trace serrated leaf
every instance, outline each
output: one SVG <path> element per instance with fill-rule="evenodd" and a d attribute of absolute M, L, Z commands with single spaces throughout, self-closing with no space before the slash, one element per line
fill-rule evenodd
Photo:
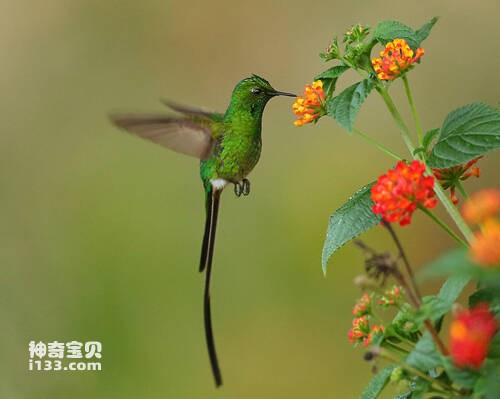
<path fill-rule="evenodd" d="M 415 347 L 411 352 L 406 358 L 405 363 L 419 370 L 426 372 L 430 369 L 440 366 L 441 362 L 441 359 L 433 341 L 432 337 L 428 331 L 426 331 L 421 338 L 417 343 Z"/>
<path fill-rule="evenodd" d="M 425 24 L 419 29 L 415 32 L 418 40 L 418 46 L 420 46 L 423 41 L 427 38 L 431 30 L 437 21 L 438 21 L 439 17 L 434 17 L 429 22 Z"/>
<path fill-rule="evenodd" d="M 370 183 L 359 190 L 345 203 L 330 216 L 328 227 L 322 253 L 322 264 L 323 272 L 326 273 L 326 269 L 327 263 L 333 253 L 346 243 L 374 226 L 380 222 L 380 216 L 373 214 L 372 209 L 373 202 L 371 198 L 371 188 L 374 183 Z"/>
<path fill-rule="evenodd" d="M 433 168 L 447 168 L 465 163 L 470 160 L 500 147 L 500 110 L 481 103 L 473 103 L 457 109 L 451 112 L 446 118 L 441 128 L 439 137 L 431 152 L 427 161 L 429 166 Z"/>
<path fill-rule="evenodd" d="M 423 139 L 422 145 L 425 153 L 428 151 L 430 146 L 434 140 L 438 137 L 440 130 L 438 127 L 427 132 L 426 133 Z"/>
<path fill-rule="evenodd" d="M 394 365 L 390 365 L 382 370 L 373 378 L 366 387 L 362 394 L 361 393 L 360 399 L 376 399 L 379 395 L 386 385 L 391 375 L 391 374 L 395 367 Z"/>
<path fill-rule="evenodd" d="M 478 266 L 470 262 L 468 258 L 468 253 L 466 249 L 458 248 L 447 253 L 425 266 L 419 277 L 422 279 L 433 277 L 439 277 L 445 275 L 452 275 L 456 277 L 462 276 L 463 277 L 473 278 L 488 286 L 500 289 L 500 271 L 493 268 L 489 269 Z"/>
<path fill-rule="evenodd" d="M 332 67 L 318 75 L 314 78 L 315 80 L 327 78 L 331 79 L 332 78 L 337 78 L 343 74 L 343 73 L 349 69 L 349 67 L 344 65 L 339 65 Z"/>
<path fill-rule="evenodd" d="M 447 374 L 454 383 L 464 388 L 473 388 L 480 375 L 478 372 L 466 369 L 460 369 L 455 366 L 451 358 L 442 356 L 442 364 Z"/>
<path fill-rule="evenodd" d="M 368 95 L 375 85 L 375 81 L 368 78 L 347 88 L 337 96 L 327 101 L 327 114 L 333 118 L 343 127 L 349 131 L 352 131 L 355 119 L 360 108 Z"/>
<path fill-rule="evenodd" d="M 383 45 L 397 38 L 404 39 L 413 50 L 417 49 L 420 43 L 419 38 L 417 34 L 413 29 L 402 23 L 397 21 L 384 21 L 379 24 L 375 29 L 373 33 L 373 37 Z"/>

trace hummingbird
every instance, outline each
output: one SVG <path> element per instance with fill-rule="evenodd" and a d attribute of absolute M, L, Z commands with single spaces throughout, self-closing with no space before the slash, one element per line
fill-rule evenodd
<path fill-rule="evenodd" d="M 234 185 L 234 191 L 237 197 L 249 195 L 250 183 L 246 177 L 256 165 L 260 157 L 262 144 L 261 136 L 263 111 L 270 98 L 278 96 L 296 97 L 295 94 L 278 91 L 273 88 L 268 81 L 254 74 L 240 81 L 233 90 L 229 106 L 224 114 L 179 104 L 168 100 L 161 101 L 172 110 L 178 112 L 181 116 L 145 114 L 114 114 L 110 116 L 113 123 L 124 130 L 173 150 L 200 159 L 200 174 L 205 194 L 205 205 L 206 215 L 199 267 L 200 272 L 206 271 L 204 291 L 204 324 L 207 347 L 212 371 L 216 386 L 222 385 L 222 377 L 216 352 L 211 319 L 210 294 L 210 283 L 220 197 L 223 190 L 230 183 Z"/>

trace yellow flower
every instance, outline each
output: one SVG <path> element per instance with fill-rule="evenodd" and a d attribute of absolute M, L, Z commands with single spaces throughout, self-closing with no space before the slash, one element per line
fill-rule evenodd
<path fill-rule="evenodd" d="M 293 105 L 293 111 L 299 118 L 294 123 L 295 126 L 301 126 L 304 124 L 310 123 L 326 114 L 325 103 L 325 94 L 323 90 L 323 84 L 321 80 L 317 80 L 310 85 L 306 85 L 304 91 L 304 95 L 297 98 Z"/>
<path fill-rule="evenodd" d="M 409 46 L 404 39 L 397 39 L 387 43 L 385 49 L 379 53 L 381 57 L 373 58 L 372 63 L 373 67 L 377 75 L 380 80 L 394 80 L 410 67 L 425 54 L 423 48 L 418 48 L 415 53 Z"/>

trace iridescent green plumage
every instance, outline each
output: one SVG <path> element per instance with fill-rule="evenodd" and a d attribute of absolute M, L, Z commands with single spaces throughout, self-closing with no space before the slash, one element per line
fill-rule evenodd
<path fill-rule="evenodd" d="M 267 103 L 272 97 L 280 95 L 291 96 L 296 95 L 276 91 L 265 79 L 254 75 L 239 82 L 233 90 L 230 104 L 225 114 L 216 113 L 180 105 L 169 101 L 163 101 L 172 109 L 183 114 L 182 118 L 162 115 L 114 115 L 110 118 L 119 127 L 178 152 L 200 158 L 200 174 L 205 192 L 206 221 L 199 268 L 201 272 L 206 269 L 204 301 L 205 329 L 208 350 L 216 385 L 222 385 L 222 380 L 216 354 L 212 331 L 210 305 L 210 277 L 220 196 L 224 187 L 229 183 L 233 183 L 237 194 L 248 194 L 250 185 L 246 177 L 258 162 L 261 150 L 261 134 L 262 114 Z"/>

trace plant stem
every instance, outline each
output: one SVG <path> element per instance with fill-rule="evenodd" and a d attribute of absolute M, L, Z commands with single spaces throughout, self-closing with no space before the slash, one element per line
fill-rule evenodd
<path fill-rule="evenodd" d="M 425 319 L 424 323 L 427 329 L 431 335 L 435 343 L 442 355 L 446 356 L 450 355 L 449 354 L 448 350 L 439 336 L 433 324 L 430 319 Z"/>
<path fill-rule="evenodd" d="M 414 154 L 415 148 L 410 136 L 409 131 L 394 103 L 389 95 L 386 87 L 381 85 L 377 85 L 376 89 L 382 97 L 395 121 L 398 126 L 403 139 L 413 158 Z"/>
<path fill-rule="evenodd" d="M 421 127 L 420 122 L 416 108 L 413 99 L 408 81 L 407 74 L 403 74 L 402 77 L 404 84 L 405 90 L 408 100 L 409 104 L 411 108 L 416 128 L 419 146 L 423 146 L 423 139 Z"/>
<path fill-rule="evenodd" d="M 468 199 L 469 197 L 463 186 L 460 181 L 460 180 L 457 179 L 456 184 L 455 184 L 458 189 L 463 197 L 464 199 Z"/>
<path fill-rule="evenodd" d="M 472 238 L 473 234 L 469 226 L 465 222 L 458 210 L 446 193 L 439 182 L 437 180 L 434 185 L 434 190 L 436 195 L 443 205 L 448 213 L 455 223 L 462 234 L 469 243 Z M 432 170 L 428 165 L 427 167 L 427 172 L 429 176 L 433 176 Z"/>
<path fill-rule="evenodd" d="M 401 161 L 401 157 L 380 143 L 378 141 L 363 133 L 360 130 L 353 128 L 353 133 L 354 133 L 361 138 L 375 147 L 381 151 L 394 158 Z"/>
<path fill-rule="evenodd" d="M 420 291 L 416 282 L 414 274 L 404 250 L 399 239 L 396 234 L 389 222 L 383 221 L 383 224 L 390 234 L 394 242 L 397 247 L 404 264 L 407 272 L 410 279 L 411 285 L 415 293 L 415 296 L 417 300 L 417 306 L 420 306 L 422 303 L 422 297 Z"/>
<path fill-rule="evenodd" d="M 436 215 L 432 212 L 426 208 L 420 205 L 419 204 L 419 209 L 420 209 L 430 217 L 434 221 L 445 231 L 460 244 L 466 247 L 468 246 L 466 242 L 463 240 L 453 231 Z"/>
<path fill-rule="evenodd" d="M 452 391 L 456 393 L 460 393 L 456 389 L 449 385 L 439 380 L 431 378 L 431 377 L 417 369 L 412 367 L 393 356 L 389 352 L 383 348 L 380 348 L 379 356 L 399 365 L 400 367 L 417 376 L 429 382 L 433 386 L 439 385 L 438 386 L 448 392 Z"/>

